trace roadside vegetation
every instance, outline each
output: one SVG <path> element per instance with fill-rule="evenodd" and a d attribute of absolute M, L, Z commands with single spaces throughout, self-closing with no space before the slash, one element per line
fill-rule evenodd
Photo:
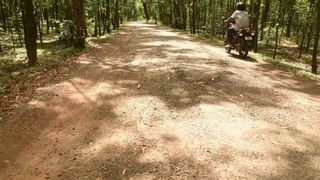
<path fill-rule="evenodd" d="M 91 46 L 110 36 L 119 29 L 120 25 L 125 22 L 146 19 L 148 23 L 160 23 L 180 30 L 189 32 L 197 36 L 211 39 L 217 44 L 223 45 L 226 28 L 223 22 L 235 9 L 236 0 L 180 0 L 176 1 L 164 0 L 159 1 L 151 0 L 85 0 L 77 1 L 65 0 L 61 1 L 53 0 L 18 0 L 8 1 L 0 0 L 0 93 L 5 93 L 9 82 L 17 77 L 30 74 L 56 65 L 63 60 L 81 51 L 87 46 Z M 259 54 L 253 54 L 252 57 L 262 59 L 286 69 L 313 78 L 319 79 L 318 71 L 319 57 L 319 2 L 314 0 L 291 0 L 279 1 L 261 0 L 255 1 L 245 1 L 248 10 L 251 15 L 251 24 L 256 33 L 254 52 Z"/>

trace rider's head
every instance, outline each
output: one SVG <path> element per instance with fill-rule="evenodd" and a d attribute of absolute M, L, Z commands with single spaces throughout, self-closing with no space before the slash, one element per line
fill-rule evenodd
<path fill-rule="evenodd" d="M 237 10 L 244 11 L 246 10 L 246 5 L 242 2 L 238 2 L 237 5 Z"/>

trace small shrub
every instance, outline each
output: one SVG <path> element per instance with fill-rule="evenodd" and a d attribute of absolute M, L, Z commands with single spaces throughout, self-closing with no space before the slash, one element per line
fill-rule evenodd
<path fill-rule="evenodd" d="M 60 23 L 59 24 L 59 39 L 62 40 L 69 42 L 74 40 L 75 33 L 74 30 L 74 22 L 70 20 L 65 20 Z"/>

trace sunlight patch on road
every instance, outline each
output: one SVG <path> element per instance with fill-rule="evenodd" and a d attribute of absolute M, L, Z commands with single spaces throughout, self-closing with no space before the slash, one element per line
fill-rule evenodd
<path fill-rule="evenodd" d="M 150 67 L 150 65 L 157 65 L 171 62 L 168 60 L 170 59 L 158 58 L 148 58 L 143 55 L 137 55 L 130 63 L 130 65 L 134 66 L 145 67 Z M 146 69 L 149 70 L 151 69 Z"/>
<path fill-rule="evenodd" d="M 49 96 L 55 96 L 59 98 L 66 98 L 70 100 L 74 103 L 78 103 L 82 104 L 93 103 L 97 105 L 101 103 L 102 97 L 111 96 L 116 96 L 121 94 L 127 89 L 122 88 L 117 85 L 113 85 L 112 82 L 105 81 L 101 82 L 94 82 L 80 78 L 73 78 L 68 81 L 64 81 L 58 84 L 53 85 L 37 89 L 40 92 L 50 91 L 57 92 L 57 94 L 52 94 Z M 28 103 L 37 107 L 42 107 L 46 105 L 39 100 L 34 99 Z M 59 92 L 64 92 L 63 97 L 58 94 Z M 56 107 L 58 112 L 61 111 L 58 106 Z M 122 83 L 124 82 L 119 82 Z M 130 82 L 133 83 L 135 82 Z"/>
<path fill-rule="evenodd" d="M 165 162 L 167 159 L 163 153 L 163 152 L 158 151 L 154 149 L 149 149 L 143 150 L 142 148 L 142 151 L 146 151 L 147 152 L 143 152 L 140 156 L 139 158 L 138 156 L 138 161 L 142 163 L 146 163 L 161 162 Z"/>
<path fill-rule="evenodd" d="M 111 146 L 118 146 L 124 148 L 126 148 L 133 140 L 133 134 L 129 131 L 124 130 L 126 129 L 119 129 L 117 130 L 113 131 L 111 135 L 103 134 L 99 137 L 95 139 L 95 140 L 91 142 L 84 148 L 81 151 L 82 154 L 90 154 L 91 158 L 99 154 L 106 149 Z"/>
<path fill-rule="evenodd" d="M 87 96 L 91 98 L 94 101 L 98 101 L 98 97 L 99 98 L 102 96 L 110 95 L 115 96 L 121 94 L 122 92 L 121 90 L 115 87 L 109 83 L 104 82 L 100 82 L 100 83 L 95 84 L 95 86 L 94 86 L 87 91 Z"/>
<path fill-rule="evenodd" d="M 268 123 L 258 122 L 249 117 L 247 113 L 242 110 L 242 108 L 233 103 L 223 102 L 215 105 L 213 104 L 200 103 L 199 105 L 183 109 L 170 109 L 166 106 L 166 102 L 156 97 L 148 96 L 140 96 L 123 99 L 119 105 L 115 108 L 115 112 L 121 116 L 121 114 L 130 114 L 130 117 L 124 116 L 121 119 L 131 126 L 136 126 L 139 137 L 151 141 L 158 150 L 152 149 L 146 149 L 145 153 L 139 156 L 139 162 L 160 162 L 164 161 L 170 157 L 175 157 L 182 153 L 193 154 L 198 161 L 203 161 L 215 163 L 220 169 L 226 162 L 230 165 L 245 161 L 248 162 L 254 158 L 256 162 L 263 163 L 269 163 L 268 172 L 277 168 L 278 161 L 268 160 L 269 152 L 278 151 L 278 148 L 269 150 L 265 153 L 266 148 L 260 139 L 255 139 L 255 133 L 259 129 L 268 128 L 272 128 Z M 227 143 L 231 153 L 227 156 L 217 154 L 220 148 L 225 147 Z M 243 169 L 233 169 L 229 166 L 224 168 L 229 172 L 238 173 Z M 169 133 L 164 140 L 163 138 L 163 132 Z M 180 95 L 184 93 L 177 90 L 173 90 Z M 250 168 L 244 163 L 242 167 Z M 168 136 L 174 142 L 169 141 Z M 227 153 L 223 150 L 223 154 Z"/>
<path fill-rule="evenodd" d="M 81 64 L 86 64 L 84 65 L 92 64 L 92 61 L 84 60 L 79 60 L 78 62 Z"/>
<path fill-rule="evenodd" d="M 98 63 L 98 65 L 101 69 L 106 70 L 111 70 L 113 67 L 109 65 L 106 65 L 102 63 Z"/>
<path fill-rule="evenodd" d="M 178 87 L 179 88 L 175 88 L 171 90 L 172 95 L 178 96 L 182 96 L 185 97 L 189 96 L 189 95 L 188 91 L 187 91 L 182 88 Z"/>
<path fill-rule="evenodd" d="M 46 107 L 46 103 L 40 100 L 34 99 L 33 99 L 29 102 L 28 103 L 28 104 L 35 108 L 42 108 Z"/>
<path fill-rule="evenodd" d="M 168 31 L 159 30 L 153 29 L 154 30 L 147 33 L 150 34 L 151 34 L 164 37 L 176 37 L 177 35 L 177 33 Z"/>
<path fill-rule="evenodd" d="M 76 102 L 83 103 L 89 103 L 93 102 L 97 103 L 100 102 L 100 98 L 104 96 L 114 96 L 122 93 L 122 90 L 115 87 L 109 83 L 107 82 L 99 82 L 94 84 L 87 82 L 88 83 L 93 84 L 88 87 L 88 85 L 86 89 L 82 87 L 86 84 L 78 84 L 79 81 L 75 81 L 64 85 L 64 87 L 68 86 L 68 90 L 66 90 L 65 94 L 69 94 L 68 97 L 69 98 Z"/>
<path fill-rule="evenodd" d="M 163 46 L 165 48 L 169 48 L 169 47 L 177 49 L 187 49 L 191 51 L 198 46 L 189 41 L 183 40 L 173 40 L 165 41 L 161 40 L 157 41 L 156 40 L 152 42 L 145 42 L 139 43 L 143 46 L 150 47 L 154 47 Z"/>
<path fill-rule="evenodd" d="M 151 46 L 152 48 L 152 46 L 156 47 L 159 46 L 168 45 L 168 43 L 163 41 L 156 41 L 152 42 L 147 42 L 139 43 L 143 46 Z"/>
<path fill-rule="evenodd" d="M 200 59 L 209 59 L 210 57 L 208 53 L 202 52 L 198 51 L 200 52 L 187 52 L 189 53 L 183 52 L 176 51 L 178 52 L 176 52 L 168 50 L 168 51 L 165 52 L 169 58 L 170 57 L 172 59 L 185 59 L 183 60 L 188 59 L 195 59 L 193 60 Z"/>

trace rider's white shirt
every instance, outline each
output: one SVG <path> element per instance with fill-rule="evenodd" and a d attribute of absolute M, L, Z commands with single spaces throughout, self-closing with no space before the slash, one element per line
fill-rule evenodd
<path fill-rule="evenodd" d="M 236 23 L 234 28 L 237 30 L 244 28 L 250 27 L 249 26 L 249 15 L 247 11 L 242 11 L 236 10 L 231 16 L 231 18 L 235 19 L 235 21 Z"/>

